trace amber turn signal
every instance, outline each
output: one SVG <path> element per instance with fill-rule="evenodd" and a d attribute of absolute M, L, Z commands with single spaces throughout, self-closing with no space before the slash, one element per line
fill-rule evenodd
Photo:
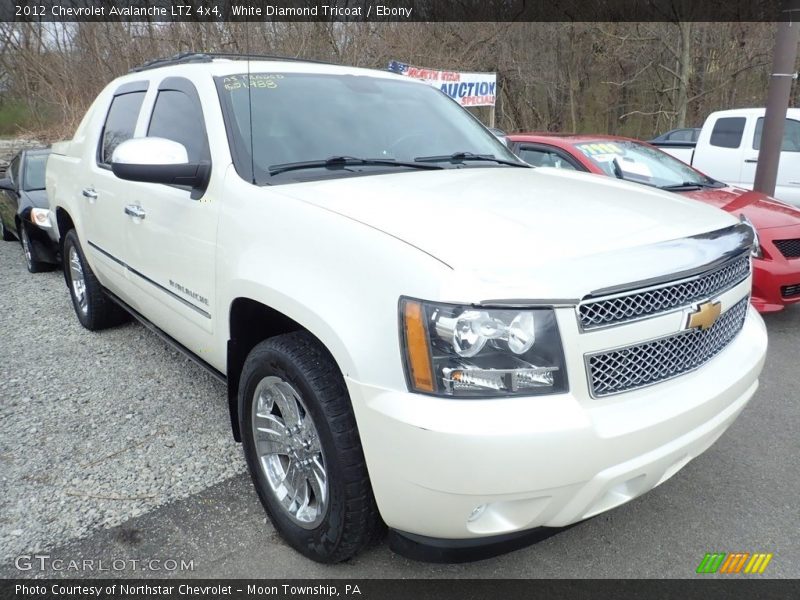
<path fill-rule="evenodd" d="M 402 308 L 405 345 L 410 380 L 415 390 L 427 392 L 434 392 L 434 385 L 431 363 L 430 351 L 427 339 L 425 324 L 425 312 L 420 302 L 409 300 L 403 300 Z"/>

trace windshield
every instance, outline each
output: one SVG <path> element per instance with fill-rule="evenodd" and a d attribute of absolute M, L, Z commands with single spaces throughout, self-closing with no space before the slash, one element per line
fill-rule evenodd
<path fill-rule="evenodd" d="M 23 189 L 26 191 L 41 190 L 45 189 L 45 168 L 48 154 L 27 154 L 25 158 L 24 169 L 24 180 Z"/>
<path fill-rule="evenodd" d="M 260 184 L 273 184 L 320 178 L 405 171 L 431 164 L 420 159 L 439 159 L 434 163 L 441 168 L 503 167 L 486 157 L 521 163 L 499 140 L 464 109 L 435 88 L 414 82 L 369 76 L 292 73 L 252 73 L 218 77 L 217 81 L 236 167 L 241 176 Z M 340 159 L 375 159 L 372 163 Z M 299 163 L 321 163 L 284 168 Z M 255 172 L 251 174 L 251 148 Z M 248 107 L 252 99 L 252 120 Z M 389 165 L 390 160 L 406 164 Z M 442 160 L 457 154 L 452 160 Z"/>
<path fill-rule="evenodd" d="M 661 188 L 690 187 L 719 187 L 723 185 L 699 172 L 668 154 L 650 146 L 633 141 L 600 141 L 577 144 L 578 149 L 609 176 L 646 184 Z"/>

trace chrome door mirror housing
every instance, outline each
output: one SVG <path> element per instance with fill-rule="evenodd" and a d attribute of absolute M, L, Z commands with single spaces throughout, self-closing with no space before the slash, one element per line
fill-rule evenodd
<path fill-rule="evenodd" d="M 155 137 L 131 138 L 119 144 L 115 149 L 112 156 L 112 163 L 129 164 L 174 165 L 185 164 L 189 162 L 187 149 L 180 143 L 165 138 Z"/>
<path fill-rule="evenodd" d="M 191 187 L 195 191 L 204 191 L 208 183 L 210 172 L 210 165 L 207 161 L 189 162 L 187 150 L 182 144 L 168 139 L 156 137 L 131 138 L 119 144 L 113 152 L 111 166 L 113 173 L 118 177 L 125 180 Z"/>

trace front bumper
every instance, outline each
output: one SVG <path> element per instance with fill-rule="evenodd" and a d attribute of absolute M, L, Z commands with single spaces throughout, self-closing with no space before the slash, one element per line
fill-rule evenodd
<path fill-rule="evenodd" d="M 775 240 L 800 238 L 800 226 L 769 228 L 760 231 L 761 244 L 765 254 L 763 258 L 753 260 L 753 279 L 752 302 L 760 313 L 773 312 L 781 310 L 787 305 L 800 302 L 800 293 L 796 293 L 800 286 L 800 258 L 785 258 L 775 244 Z M 783 292 L 787 287 L 792 291 L 788 295 Z"/>
<path fill-rule="evenodd" d="M 752 304 L 761 312 L 773 312 L 781 310 L 787 305 L 800 302 L 800 294 L 795 293 L 787 296 L 782 293 L 783 288 L 800 286 L 800 259 L 785 259 L 781 256 L 779 260 L 753 260 L 753 283 Z"/>
<path fill-rule="evenodd" d="M 48 221 L 43 227 L 31 220 L 31 209 L 34 207 L 27 207 L 20 214 L 20 219 L 23 227 L 26 227 L 27 232 L 34 247 L 33 249 L 36 260 L 53 264 L 60 264 L 58 236 L 52 224 L 54 217 L 52 213 L 48 210 Z"/>
<path fill-rule="evenodd" d="M 374 492 L 383 519 L 390 528 L 417 535 L 451 540 L 496 536 L 541 527 L 564 527 L 631 500 L 667 480 L 693 458 L 705 451 L 730 425 L 755 392 L 766 351 L 766 332 L 761 318 L 751 308 L 742 331 L 722 352 L 696 371 L 657 385 L 605 399 L 589 399 L 573 389 L 570 394 L 495 400 L 450 400 L 388 390 L 348 380 Z"/>

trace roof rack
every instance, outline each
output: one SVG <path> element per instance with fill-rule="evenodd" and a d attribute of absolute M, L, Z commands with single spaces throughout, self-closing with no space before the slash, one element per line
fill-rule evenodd
<path fill-rule="evenodd" d="M 273 55 L 246 54 L 230 53 L 204 52 L 186 52 L 177 54 L 171 57 L 160 58 L 149 61 L 140 66 L 131 69 L 129 72 L 138 72 L 178 64 L 211 62 L 216 59 L 248 60 L 246 59 L 301 62 L 332 65 L 337 64 L 329 62 L 311 59 Z"/>

